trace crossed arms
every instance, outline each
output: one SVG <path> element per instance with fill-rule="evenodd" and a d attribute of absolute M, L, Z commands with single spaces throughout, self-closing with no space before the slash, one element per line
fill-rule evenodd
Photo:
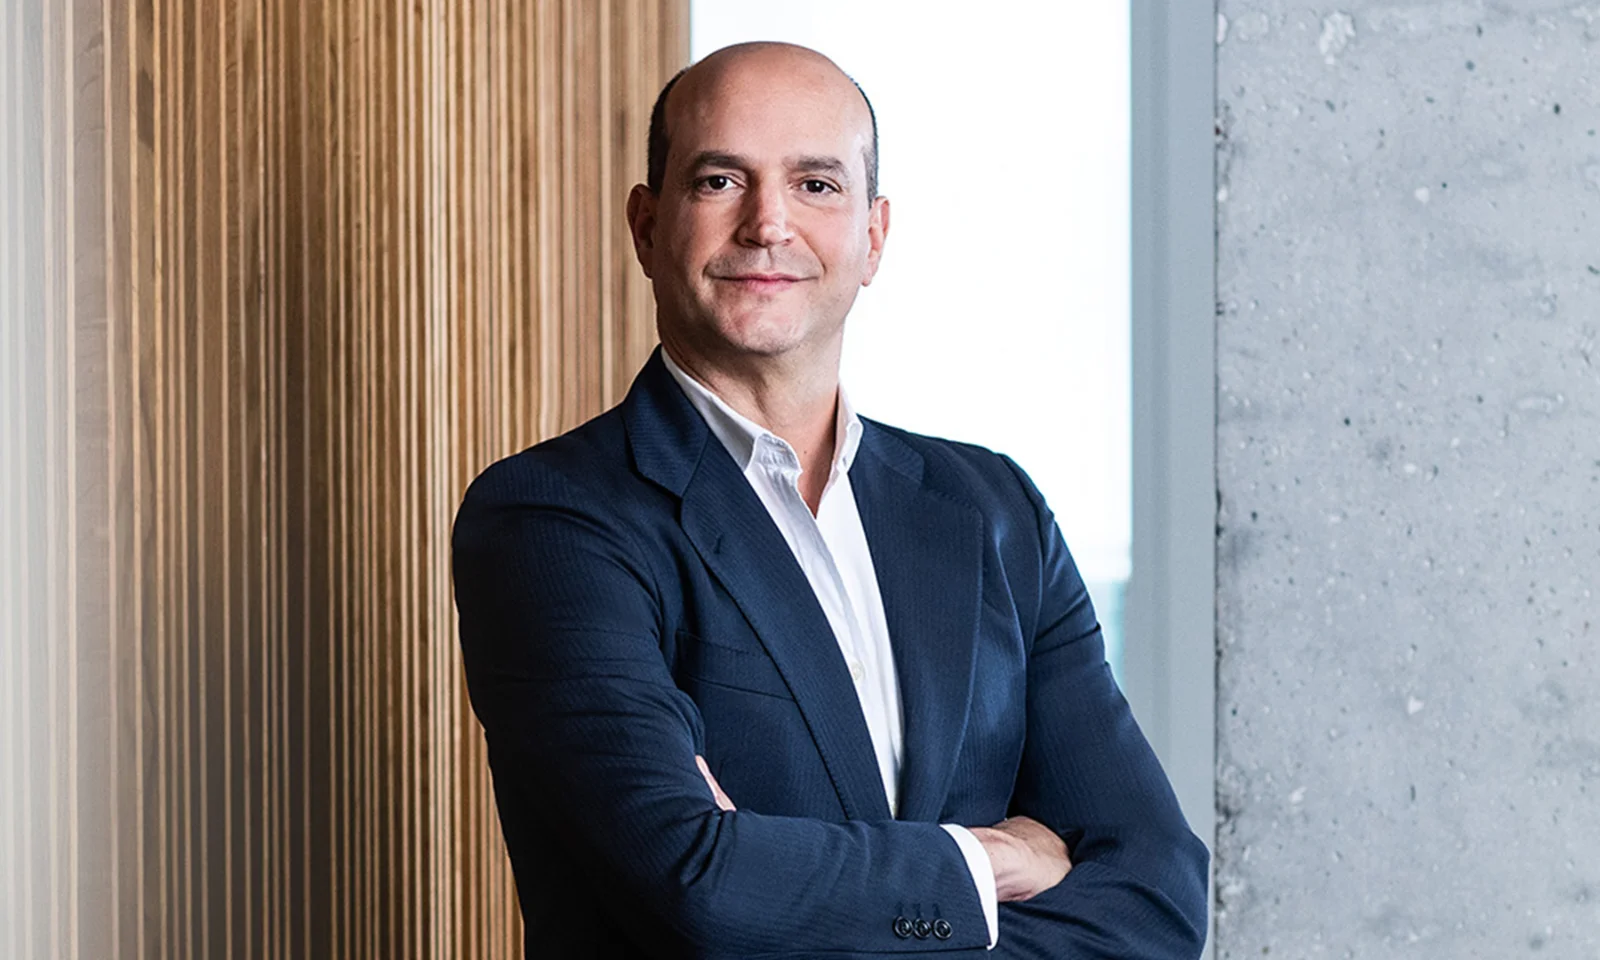
<path fill-rule="evenodd" d="M 937 824 L 898 821 L 840 822 L 722 809 L 695 759 L 704 751 L 704 723 L 694 701 L 676 686 L 661 653 L 659 581 L 628 533 L 571 494 L 567 482 L 509 482 L 504 463 L 475 482 L 458 517 L 453 551 L 463 647 L 472 703 L 485 729 L 498 792 L 512 791 L 530 818 L 561 845 L 592 887 L 632 906 L 620 914 L 678 939 L 672 950 L 699 956 L 867 955 L 985 947 L 989 939 L 976 892 L 959 847 Z M 1043 501 L 1018 472 L 1039 517 L 1041 573 L 1028 663 L 1026 740 L 1009 813 L 1024 820 L 1024 837 L 986 835 L 1003 899 L 998 957 L 1190 957 L 1199 955 L 1205 928 L 1205 850 L 1186 828 L 1165 780 L 1110 678 L 1085 593 Z M 897 938 L 887 920 L 905 901 L 941 904 L 956 933 L 947 941 Z M 1050 871 L 1066 872 L 1065 847 L 1049 856 L 1056 837 L 1072 846 L 1071 872 L 1058 884 Z"/>

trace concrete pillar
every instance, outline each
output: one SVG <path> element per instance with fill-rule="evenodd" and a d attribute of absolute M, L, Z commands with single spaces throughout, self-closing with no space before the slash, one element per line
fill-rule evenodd
<path fill-rule="evenodd" d="M 1222 0 L 1218 22 L 1218 712 L 1217 957 L 1600 958 L 1600 136 L 1600 5 L 1593 3 L 1350 3 L 1342 7 Z"/>

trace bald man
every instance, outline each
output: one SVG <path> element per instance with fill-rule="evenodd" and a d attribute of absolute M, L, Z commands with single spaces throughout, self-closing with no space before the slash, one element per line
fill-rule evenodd
<path fill-rule="evenodd" d="M 1206 857 L 1110 675 L 1091 602 L 1043 497 L 1011 460 L 977 447 L 912 434 L 857 416 L 838 384 L 844 321 L 860 288 L 873 281 L 890 227 L 890 202 L 877 193 L 876 123 L 866 96 L 827 58 L 797 46 L 749 43 L 716 52 L 669 82 L 652 112 L 647 183 L 633 188 L 626 209 L 639 263 L 653 284 L 661 343 L 621 405 L 571 432 L 490 466 L 468 490 L 454 529 L 454 570 L 468 688 L 487 740 L 500 815 L 517 882 L 530 957 L 844 957 L 933 952 L 978 957 L 1195 957 L 1206 932 Z"/>

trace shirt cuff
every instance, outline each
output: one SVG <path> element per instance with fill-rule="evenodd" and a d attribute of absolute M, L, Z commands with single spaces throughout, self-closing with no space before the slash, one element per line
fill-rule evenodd
<path fill-rule="evenodd" d="M 997 887 L 992 864 L 981 842 L 965 827 L 952 824 L 941 824 L 942 828 L 955 840 L 963 855 L 978 894 L 989 932 L 989 949 L 993 949 L 998 939 L 998 910 Z"/>

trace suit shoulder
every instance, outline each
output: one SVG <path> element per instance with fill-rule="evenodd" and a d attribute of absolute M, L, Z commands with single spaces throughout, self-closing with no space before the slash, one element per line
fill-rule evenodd
<path fill-rule="evenodd" d="M 619 493 L 630 475 L 626 436 L 618 411 L 613 409 L 567 432 L 500 459 L 485 467 L 466 488 L 461 507 L 462 515 L 474 509 L 512 504 L 533 505 L 559 505 L 604 499 L 608 493 Z"/>
<path fill-rule="evenodd" d="M 978 501 L 980 505 L 1000 506 L 1032 513 L 1038 504 L 1036 490 L 1024 471 L 1009 457 L 982 445 L 920 434 L 870 420 L 874 427 L 882 431 L 891 444 L 898 443 L 921 457 L 929 485 L 951 494 Z"/>

